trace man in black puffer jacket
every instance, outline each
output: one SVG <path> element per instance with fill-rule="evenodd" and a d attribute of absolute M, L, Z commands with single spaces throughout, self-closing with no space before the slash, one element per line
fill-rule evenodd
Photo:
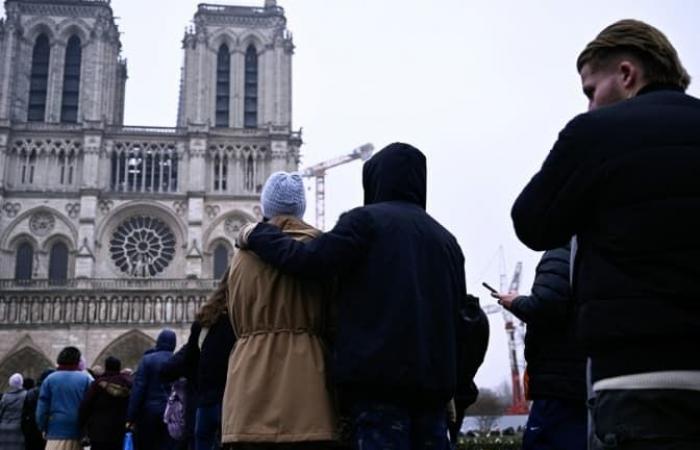
<path fill-rule="evenodd" d="M 578 116 L 565 127 L 543 165 L 516 200 L 512 212 L 515 229 L 522 242 L 536 250 L 557 248 L 577 236 L 578 247 L 573 266 L 573 289 L 578 308 L 577 332 L 590 359 L 593 388 L 597 395 L 593 414 L 597 438 L 608 449 L 700 449 L 700 358 L 696 349 L 700 340 L 700 297 L 696 293 L 700 270 L 700 100 L 683 93 L 691 81 L 670 41 L 657 29 L 636 20 L 622 20 L 603 30 L 579 56 L 578 65 L 584 92 L 590 99 L 589 112 Z"/>
<path fill-rule="evenodd" d="M 426 159 L 421 152 L 408 144 L 394 143 L 379 152 L 363 166 L 365 205 L 342 215 L 334 229 L 305 244 L 288 237 L 271 224 L 258 224 L 253 231 L 241 230 L 241 247 L 246 245 L 264 260 L 291 274 L 307 277 L 339 276 L 338 322 L 331 365 L 333 377 L 345 398 L 350 400 L 356 427 L 356 438 L 368 450 L 387 448 L 387 442 L 404 442 L 395 448 L 447 448 L 446 405 L 455 394 L 458 383 L 470 384 L 470 375 L 458 374 L 458 328 L 462 323 L 459 312 L 467 298 L 463 255 L 455 238 L 426 212 Z"/>
<path fill-rule="evenodd" d="M 525 357 L 527 362 L 528 386 L 528 398 L 533 401 L 523 441 L 523 450 L 561 449 L 574 450 L 585 450 L 587 445 L 586 438 L 587 413 L 586 400 L 586 359 L 574 337 L 574 305 L 571 293 L 569 277 L 570 259 L 570 248 L 568 246 L 545 252 L 536 270 L 536 275 L 530 295 L 504 294 L 494 294 L 499 303 L 528 325 L 525 340 Z"/>

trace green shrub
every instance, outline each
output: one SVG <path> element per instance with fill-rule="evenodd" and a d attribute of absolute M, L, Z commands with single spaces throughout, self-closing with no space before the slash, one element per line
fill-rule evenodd
<path fill-rule="evenodd" d="M 460 438 L 457 448 L 459 450 L 521 450 L 522 438 L 519 436 L 505 436 L 503 437 L 486 437 L 464 438 Z"/>

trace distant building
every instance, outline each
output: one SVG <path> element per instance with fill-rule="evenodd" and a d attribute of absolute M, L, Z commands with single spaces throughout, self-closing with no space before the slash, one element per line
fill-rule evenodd
<path fill-rule="evenodd" d="M 63 345 L 77 345 L 91 364 L 102 364 L 107 353 L 120 356 L 132 367 L 162 327 L 175 328 L 182 344 L 197 309 L 225 269 L 234 250 L 233 242 L 241 224 L 261 218 L 258 199 L 262 184 L 272 171 L 297 169 L 301 134 L 291 130 L 291 61 L 294 48 L 283 9 L 270 0 L 262 8 L 200 4 L 182 42 L 184 50 L 177 127 L 123 126 L 126 61 L 120 57 L 120 36 L 109 0 L 6 0 L 6 17 L 0 24 L 0 387 L 14 370 L 33 376 L 52 363 Z"/>

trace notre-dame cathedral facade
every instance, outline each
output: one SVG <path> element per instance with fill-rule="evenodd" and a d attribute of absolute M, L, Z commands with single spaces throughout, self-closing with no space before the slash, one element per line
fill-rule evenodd
<path fill-rule="evenodd" d="M 120 36 L 109 0 L 6 0 L 6 17 L 0 23 L 0 387 L 15 370 L 31 377 L 53 363 L 59 350 L 69 344 L 81 349 L 89 365 L 100 364 L 108 353 L 121 357 L 126 367 L 133 367 L 161 328 L 175 329 L 182 344 L 197 309 L 216 284 L 232 255 L 236 233 L 243 223 L 261 218 L 258 195 L 266 178 L 275 170 L 297 169 L 301 136 L 291 128 L 291 61 L 294 48 L 283 9 L 272 0 L 259 7 L 200 4 L 183 39 L 184 62 L 182 66 L 177 125 L 172 128 L 123 125 L 127 67 L 120 55 Z"/>

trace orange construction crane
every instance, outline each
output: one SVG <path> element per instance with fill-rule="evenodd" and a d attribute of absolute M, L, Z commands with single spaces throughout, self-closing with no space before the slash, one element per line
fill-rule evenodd
<path fill-rule="evenodd" d="M 501 310 L 505 326 L 505 330 L 508 338 L 508 347 L 511 372 L 512 390 L 512 403 L 507 412 L 510 414 L 528 414 L 528 406 L 525 398 L 524 391 L 518 358 L 516 332 L 516 326 L 514 322 L 514 316 L 504 308 L 499 308 L 495 305 L 486 305 L 491 308 L 485 310 L 489 314 Z M 519 292 L 522 269 L 522 262 L 517 262 L 513 276 L 509 285 L 507 282 L 507 278 L 505 266 L 505 259 L 503 248 L 500 246 L 500 291 L 515 294 Z"/>

